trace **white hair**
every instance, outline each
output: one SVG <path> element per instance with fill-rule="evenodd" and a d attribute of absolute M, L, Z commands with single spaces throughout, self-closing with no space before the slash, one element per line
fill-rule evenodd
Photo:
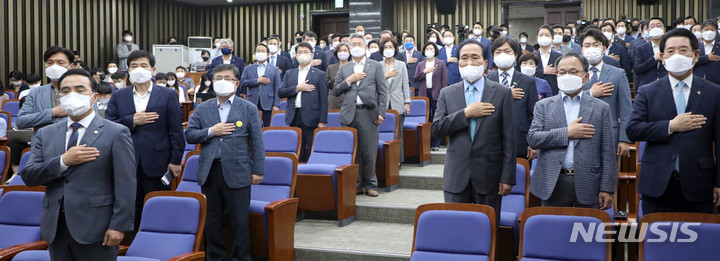
<path fill-rule="evenodd" d="M 228 38 L 224 39 L 221 39 L 219 43 L 221 46 L 223 43 L 227 43 L 232 47 L 234 47 L 234 43 L 232 39 Z"/>
<path fill-rule="evenodd" d="M 354 33 L 350 35 L 348 42 L 352 41 L 352 39 L 359 38 L 363 40 L 362 42 L 366 45 L 366 40 L 364 35 L 359 33 Z"/>

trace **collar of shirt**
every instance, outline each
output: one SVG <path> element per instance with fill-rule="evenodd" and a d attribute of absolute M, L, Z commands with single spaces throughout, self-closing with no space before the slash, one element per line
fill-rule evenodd
<path fill-rule="evenodd" d="M 591 65 L 590 68 L 595 67 L 598 69 L 598 73 L 601 73 L 602 72 L 602 68 L 603 68 L 604 63 L 601 59 L 601 61 L 598 65 L 594 66 Z"/>
<path fill-rule="evenodd" d="M 364 57 L 363 58 L 359 63 L 356 63 L 354 59 L 353 60 L 354 65 L 357 66 L 364 66 L 366 62 L 366 59 L 368 58 Z"/>
<path fill-rule="evenodd" d="M 155 83 L 151 83 L 146 92 L 145 95 L 140 95 L 139 91 L 138 93 L 134 84 L 133 86 L 133 94 L 139 96 L 144 97 L 150 94 L 152 91 L 154 84 Z"/>
<path fill-rule="evenodd" d="M 568 95 L 561 91 L 560 92 L 560 93 L 563 103 L 567 103 L 571 100 Z M 579 94 L 572 98 L 572 100 L 576 101 L 579 103 L 582 98 L 584 91 L 580 91 Z"/>
<path fill-rule="evenodd" d="M 690 74 L 689 76 L 683 79 L 682 80 L 686 85 L 689 91 L 690 89 L 691 91 L 693 79 L 693 74 Z M 679 80 L 670 75 L 668 75 L 668 76 L 672 90 L 674 91 L 677 85 L 681 80 Z"/>
<path fill-rule="evenodd" d="M 468 81 L 463 79 L 464 87 L 464 91 L 466 92 L 470 90 L 469 87 L 472 85 L 478 92 L 482 93 L 485 83 L 485 77 L 481 77 L 478 81 L 473 84 L 469 83 Z"/>
<path fill-rule="evenodd" d="M 225 61 L 230 61 L 231 63 L 232 59 L 232 57 L 231 55 L 229 59 L 225 59 L 224 56 L 221 56 L 224 62 Z"/>
<path fill-rule="evenodd" d="M 87 129 L 89 125 L 92 121 L 96 114 L 95 115 L 94 109 L 91 113 L 79 121 L 78 122 L 83 128 Z M 70 126 L 76 121 L 72 121 L 68 116 L 67 127 L 69 130 L 70 128 Z"/>
<path fill-rule="evenodd" d="M 262 64 L 256 62 L 257 66 L 260 68 L 267 68 L 267 62 L 262 63 Z"/>
<path fill-rule="evenodd" d="M 499 69 L 498 70 L 498 76 L 502 76 L 503 72 L 507 72 L 509 76 L 508 81 L 508 82 L 512 82 L 511 81 L 514 75 L 514 67 L 512 67 L 507 71 L 503 71 Z M 499 79 L 502 83 L 502 79 L 500 78 Z"/>
<path fill-rule="evenodd" d="M 229 100 L 226 100 L 225 104 L 231 105 L 234 101 L 235 95 L 231 95 L 228 99 Z M 222 108 L 224 105 L 224 104 L 220 104 L 219 100 L 217 100 L 218 108 Z"/>
<path fill-rule="evenodd" d="M 312 68 L 312 66 L 308 64 L 308 65 L 304 67 L 306 68 L 302 68 L 302 66 L 298 66 L 297 69 L 298 67 L 298 72 L 299 74 L 303 72 L 309 72 L 310 68 Z"/>
<path fill-rule="evenodd" d="M 709 55 L 708 50 L 712 51 L 712 48 L 713 50 L 715 44 L 715 40 L 712 40 L 714 41 L 710 44 L 706 44 L 708 43 L 703 42 L 705 50 L 706 50 L 706 56 L 708 53 Z"/>

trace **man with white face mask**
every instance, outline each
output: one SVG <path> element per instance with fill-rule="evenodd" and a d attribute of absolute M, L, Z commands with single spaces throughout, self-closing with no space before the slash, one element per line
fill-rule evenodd
<path fill-rule="evenodd" d="M 510 88 L 486 79 L 483 75 L 488 62 L 484 59 L 484 54 L 488 53 L 480 43 L 470 38 L 459 45 L 459 69 L 464 81 L 444 88 L 440 93 L 431 129 L 432 136 L 436 138 L 450 137 L 450 143 L 443 172 L 443 187 L 445 202 L 452 203 L 471 203 L 487 205 L 495 208 L 496 220 L 499 220 L 502 201 L 502 196 L 508 195 L 516 181 L 515 173 L 516 169 L 515 119 L 512 93 Z"/>
<path fill-rule="evenodd" d="M 445 61 L 446 67 L 448 71 L 448 84 L 451 85 L 461 81 L 462 79 L 459 73 L 458 61 L 457 52 L 457 47 L 458 46 L 454 45 L 455 41 L 455 36 L 454 32 L 450 29 L 443 31 L 443 46 L 440 50 L 437 56 L 438 59 Z"/>
<path fill-rule="evenodd" d="M 539 150 L 539 154 L 529 191 L 542 200 L 542 206 L 595 208 L 604 210 L 612 207 L 612 198 L 617 168 L 617 160 L 611 122 L 611 111 L 608 104 L 597 99 L 583 91 L 583 85 L 589 78 L 587 59 L 576 53 L 568 53 L 557 60 L 556 64 L 560 94 L 540 101 L 536 104 L 534 118 L 527 139 L 530 146 Z"/>
<path fill-rule="evenodd" d="M 285 72 L 289 70 L 293 67 L 291 59 L 282 54 L 282 50 L 280 48 L 280 38 L 274 35 L 267 39 L 268 45 L 268 56 L 267 60 L 270 65 L 275 67 L 279 70 L 281 78 L 284 77 Z"/>
<path fill-rule="evenodd" d="M 537 64 L 536 77 L 546 80 L 550 86 L 553 95 L 558 95 L 558 90 L 557 79 L 555 74 L 556 70 L 553 63 L 562 55 L 559 52 L 552 50 L 552 46 L 553 28 L 548 25 L 543 25 L 538 29 L 537 41 L 540 46 L 540 48 L 534 52 L 540 59 L 540 64 Z"/>
<path fill-rule="evenodd" d="M 278 92 L 282 83 L 280 77 L 280 73 L 276 67 L 269 66 L 267 62 L 268 58 L 268 46 L 262 44 L 258 44 L 255 49 L 255 59 L 257 63 L 245 67 L 242 74 L 241 81 L 241 88 L 239 93 L 246 95 L 248 101 L 256 105 L 257 109 L 262 111 L 263 125 L 266 127 L 270 126 L 270 122 L 272 117 L 272 111 L 279 111 L 280 99 L 278 96 Z"/>
<path fill-rule="evenodd" d="M 699 48 L 701 52 L 700 57 L 696 65 L 694 72 L 696 76 L 701 77 L 716 84 L 720 84 L 720 58 L 720 42 L 717 38 L 717 24 L 712 20 L 706 20 L 701 26 L 702 38 L 700 42 Z"/>
<path fill-rule="evenodd" d="M 130 53 L 141 49 L 137 45 L 133 43 L 133 33 L 129 30 L 124 30 L 122 33 L 122 37 L 123 41 L 116 46 L 116 52 L 118 57 L 119 65 L 119 71 L 127 71 L 128 69 L 127 59 Z M 74 54 L 73 59 L 74 61 Z"/>
<path fill-rule="evenodd" d="M 659 212 L 679 212 L 712 213 L 720 204 L 720 169 L 716 166 L 720 152 L 720 146 L 714 145 L 720 141 L 720 98 L 720 86 L 693 75 L 693 67 L 698 60 L 700 52 L 697 41 L 691 31 L 682 29 L 675 29 L 666 33 L 659 43 L 662 62 L 670 75 L 639 88 L 627 129 L 627 134 L 630 140 L 646 142 L 638 184 L 638 192 L 642 194 L 644 214 Z"/>
<path fill-rule="evenodd" d="M 55 123 L 39 130 L 33 141 L 30 159 L 20 175 L 28 186 L 46 186 L 47 192 L 43 201 L 47 203 L 42 211 L 41 231 L 43 239 L 49 243 L 50 257 L 54 260 L 113 260 L 117 258 L 118 245 L 126 232 L 133 230 L 133 217 L 136 185 L 134 151 L 129 130 L 123 126 L 97 116 L 92 106 L 98 99 L 97 84 L 89 73 L 81 69 L 74 69 L 65 73 L 59 80 L 61 108 L 69 115 L 68 120 Z"/>
<path fill-rule="evenodd" d="M 134 51 L 128 58 L 130 79 L 132 85 L 114 92 L 110 99 L 105 112 L 106 119 L 126 126 L 131 132 L 136 154 L 137 199 L 136 204 L 135 228 L 139 228 L 145 195 L 154 191 L 170 190 L 169 186 L 163 184 L 161 179 L 167 171 L 172 172 L 175 177 L 179 176 L 181 170 L 180 165 L 185 147 L 182 124 L 182 113 L 176 91 L 171 88 L 166 88 L 155 85 L 151 80 L 153 72 L 155 72 L 155 59 L 153 55 L 143 50 Z"/>
<path fill-rule="evenodd" d="M 313 67 L 322 71 L 326 71 L 328 66 L 325 54 L 319 47 L 316 47 L 318 39 L 317 34 L 312 31 L 307 31 L 303 36 L 303 42 L 309 43 L 313 48 L 314 57 L 311 63 Z M 298 67 L 298 62 L 295 56 L 294 63 L 294 67 Z"/>
<path fill-rule="evenodd" d="M 665 32 L 664 19 L 657 17 L 655 17 L 650 19 L 648 26 L 649 32 L 649 42 L 642 44 L 635 49 L 634 71 L 638 76 L 639 82 L 635 82 L 636 89 L 643 85 L 648 84 L 666 76 L 667 76 L 667 72 L 662 62 L 661 52 L 659 48 L 659 43 Z"/>

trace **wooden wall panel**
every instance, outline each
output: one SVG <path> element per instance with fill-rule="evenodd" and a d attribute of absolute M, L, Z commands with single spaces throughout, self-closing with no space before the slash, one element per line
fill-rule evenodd
<path fill-rule="evenodd" d="M 676 18 L 683 17 L 691 15 L 697 18 L 699 22 L 709 19 L 708 15 L 710 8 L 710 0 L 659 0 L 657 4 L 649 5 L 638 5 L 636 0 L 583 0 L 584 16 L 589 19 L 611 17 L 616 19 L 624 15 L 629 18 L 634 18 L 647 19 L 657 16 L 665 19 L 666 25 L 670 25 Z"/>

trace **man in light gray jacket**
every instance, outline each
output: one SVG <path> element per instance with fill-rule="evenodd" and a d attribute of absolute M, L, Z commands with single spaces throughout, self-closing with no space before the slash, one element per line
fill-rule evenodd
<path fill-rule="evenodd" d="M 127 58 L 131 52 L 141 49 L 137 45 L 133 43 L 133 33 L 129 30 L 124 30 L 122 33 L 123 38 L 123 42 L 119 43 L 116 48 L 117 53 L 119 62 L 118 65 L 120 71 L 127 71 L 128 69 Z"/>

